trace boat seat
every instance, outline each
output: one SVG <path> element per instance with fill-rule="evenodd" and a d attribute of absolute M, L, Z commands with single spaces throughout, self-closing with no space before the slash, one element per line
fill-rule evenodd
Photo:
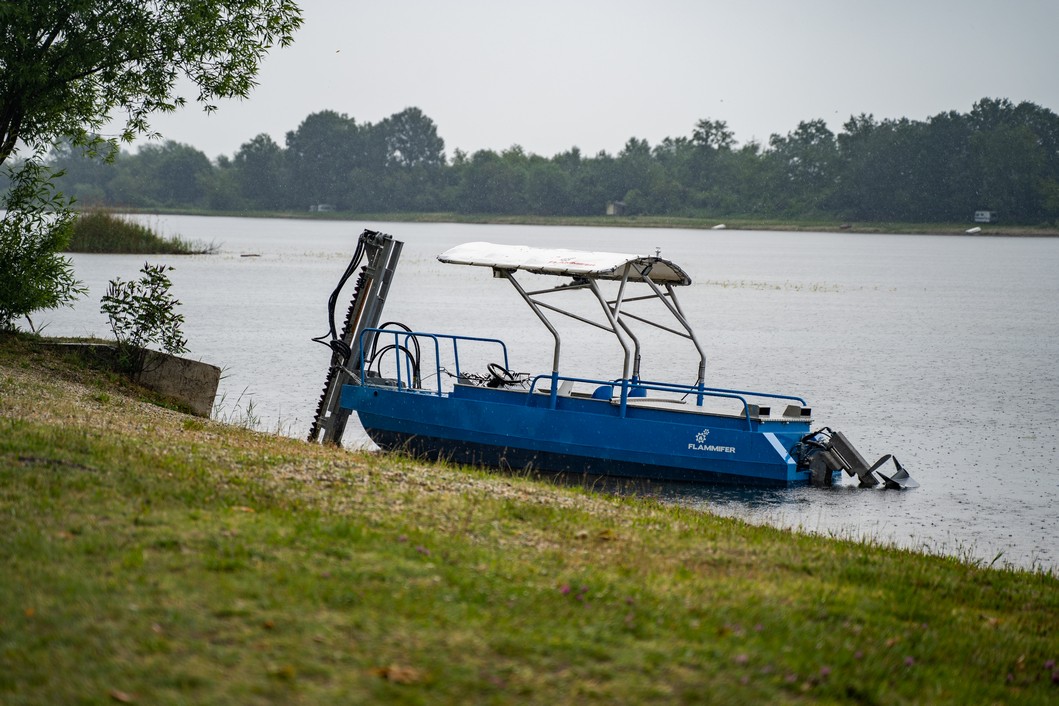
<path fill-rule="evenodd" d="M 570 380 L 563 380 L 556 391 L 556 395 L 562 397 L 581 396 L 576 393 L 572 393 L 572 389 L 574 381 Z M 541 394 L 551 394 L 551 387 L 538 387 L 536 391 Z"/>
<path fill-rule="evenodd" d="M 616 385 L 603 385 L 596 388 L 592 393 L 592 398 L 597 399 L 611 399 L 616 396 L 620 396 L 620 387 Z M 631 398 L 647 398 L 647 389 L 636 385 L 629 388 L 628 396 Z"/>

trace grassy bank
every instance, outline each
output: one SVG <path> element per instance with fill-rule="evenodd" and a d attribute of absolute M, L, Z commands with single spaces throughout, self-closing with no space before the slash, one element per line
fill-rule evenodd
<path fill-rule="evenodd" d="M 154 254 L 207 254 L 215 251 L 216 247 L 188 241 L 179 236 L 163 237 L 150 227 L 132 220 L 128 216 L 104 210 L 88 210 L 79 214 L 74 223 L 73 236 L 65 251 L 85 253 Z"/>
<path fill-rule="evenodd" d="M 637 703 L 1054 703 L 1059 696 L 1059 580 L 1049 575 L 974 566 L 956 560 L 764 528 L 642 500 L 602 496 L 532 480 L 321 447 L 194 418 L 147 403 L 129 389 L 23 337 L 0 338 L 0 703 Z"/>
<path fill-rule="evenodd" d="M 1000 224 L 875 222 L 849 222 L 807 219 L 768 219 L 741 217 L 728 218 L 643 216 L 589 216 L 581 217 L 442 213 L 378 213 L 356 214 L 345 212 L 310 213 L 306 212 L 200 211 L 179 209 L 170 211 L 149 211 L 161 213 L 166 212 L 193 215 L 351 221 L 362 223 L 379 223 L 400 222 L 568 226 L 710 229 L 720 226 L 730 230 L 763 230 L 767 231 L 963 235 L 969 228 L 981 227 L 980 236 L 1037 237 L 1059 237 L 1059 227 L 1046 225 L 1032 226 Z"/>

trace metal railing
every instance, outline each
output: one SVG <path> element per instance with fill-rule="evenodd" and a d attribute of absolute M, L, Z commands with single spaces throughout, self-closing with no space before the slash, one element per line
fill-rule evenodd
<path fill-rule="evenodd" d="M 460 366 L 460 342 L 497 345 L 502 353 L 504 369 L 509 369 L 509 358 L 506 344 L 501 339 L 424 332 L 399 329 L 369 328 L 362 333 L 361 358 L 361 370 L 365 373 L 358 384 L 372 384 L 368 377 L 368 366 L 374 366 L 379 357 L 392 351 L 397 389 L 443 396 L 441 353 L 443 342 L 446 346 L 451 343 L 456 380 L 463 379 L 463 373 Z M 550 383 L 549 395 L 551 408 L 555 408 L 561 395 L 559 389 L 562 383 L 576 383 L 619 390 L 618 401 L 620 417 L 626 416 L 630 399 L 643 398 L 634 391 L 645 393 L 650 390 L 695 398 L 695 407 L 702 407 L 705 398 L 733 399 L 742 404 L 742 415 L 751 431 L 753 426 L 752 404 L 748 398 L 760 400 L 784 400 L 796 402 L 805 407 L 807 403 L 803 397 L 755 391 L 707 387 L 702 384 L 688 384 L 628 379 L 607 380 L 577 377 L 549 373 L 534 376 L 529 381 L 526 405 L 532 403 L 532 393 L 537 392 L 539 383 L 546 381 Z M 422 352 L 420 344 L 424 340 L 432 342 L 436 388 L 428 391 L 420 386 L 422 378 Z M 372 334 L 375 338 L 372 358 L 367 360 L 363 337 Z M 607 401 L 614 401 L 612 394 L 607 396 Z"/>
<path fill-rule="evenodd" d="M 445 369 L 441 362 L 441 341 L 447 341 L 452 343 L 452 352 L 456 378 L 460 379 L 462 375 L 460 364 L 459 345 L 460 341 L 498 345 L 502 354 L 504 369 L 509 368 L 509 359 L 506 344 L 500 339 L 424 332 L 385 328 L 370 328 L 361 333 L 361 351 L 360 368 L 364 373 L 359 384 L 370 384 L 368 380 L 368 366 L 373 365 L 380 355 L 393 351 L 397 388 L 403 387 L 423 391 L 419 384 L 422 379 L 422 360 L 420 342 L 425 339 L 433 342 L 434 362 L 434 377 L 436 377 L 436 395 L 442 396 L 442 373 Z M 364 336 L 371 333 L 375 338 L 372 360 L 367 360 L 364 343 Z M 391 336 L 394 343 L 380 345 L 380 340 L 387 341 Z M 417 356 L 412 353 L 413 348 L 421 353 Z M 402 367 L 405 372 L 402 379 Z"/>
<path fill-rule="evenodd" d="M 751 397 L 765 400 L 770 399 L 795 401 L 804 407 L 807 403 L 803 398 L 796 396 L 750 391 L 706 387 L 700 384 L 696 385 L 627 379 L 611 380 L 603 380 L 565 376 L 554 374 L 542 374 L 531 378 L 529 392 L 534 392 L 539 381 L 545 380 L 551 383 L 549 392 L 552 407 L 556 407 L 559 387 L 562 382 L 580 383 L 620 389 L 619 404 L 620 416 L 625 416 L 630 398 L 637 399 L 632 390 L 652 390 L 689 396 L 694 395 L 697 407 L 701 407 L 705 397 L 716 398 L 733 399 L 742 403 L 742 415 L 747 421 L 748 430 L 752 428 L 751 404 L 746 397 Z"/>

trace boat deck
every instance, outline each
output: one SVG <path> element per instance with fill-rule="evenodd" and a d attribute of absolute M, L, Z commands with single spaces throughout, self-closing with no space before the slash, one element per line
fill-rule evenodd
<path fill-rule="evenodd" d="M 629 395 L 626 399 L 626 406 L 635 408 L 704 415 L 734 419 L 747 419 L 747 414 L 741 402 L 730 398 L 705 397 L 703 405 L 697 405 L 685 398 L 653 396 L 637 397 Z M 747 403 L 747 408 L 751 421 L 763 422 L 812 423 L 811 409 L 798 405 L 786 405 L 782 412 L 778 414 L 774 412 L 772 407 Z M 609 403 L 614 406 L 621 406 L 621 396 L 616 394 L 606 399 L 587 392 L 563 388 L 561 385 L 556 395 L 581 400 L 592 400 Z M 547 396 L 551 394 L 549 386 L 535 389 L 533 394 Z"/>

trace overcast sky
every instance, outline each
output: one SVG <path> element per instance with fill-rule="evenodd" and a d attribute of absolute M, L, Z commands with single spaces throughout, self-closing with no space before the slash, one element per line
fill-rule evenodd
<path fill-rule="evenodd" d="M 947 110 L 967 112 L 980 97 L 1031 101 L 1059 113 L 1059 0 L 550 0 L 517 1 L 456 0 L 301 0 L 304 22 L 291 47 L 273 50 L 261 68 L 258 87 L 247 101 L 221 103 L 218 112 L 208 116 L 192 104 L 175 115 L 156 117 L 152 124 L 166 138 L 193 145 L 211 157 L 231 155 L 256 134 L 269 133 L 280 145 L 309 113 L 329 109 L 372 123 L 415 105 L 436 122 L 450 158 L 454 150 L 505 149 L 517 143 L 527 151 L 549 157 L 577 145 L 585 155 L 617 153 L 631 136 L 656 144 L 666 137 L 690 136 L 698 119 L 725 120 L 740 144 L 794 131 L 799 121 L 824 118 L 835 133 L 853 113 L 920 120 Z"/>

